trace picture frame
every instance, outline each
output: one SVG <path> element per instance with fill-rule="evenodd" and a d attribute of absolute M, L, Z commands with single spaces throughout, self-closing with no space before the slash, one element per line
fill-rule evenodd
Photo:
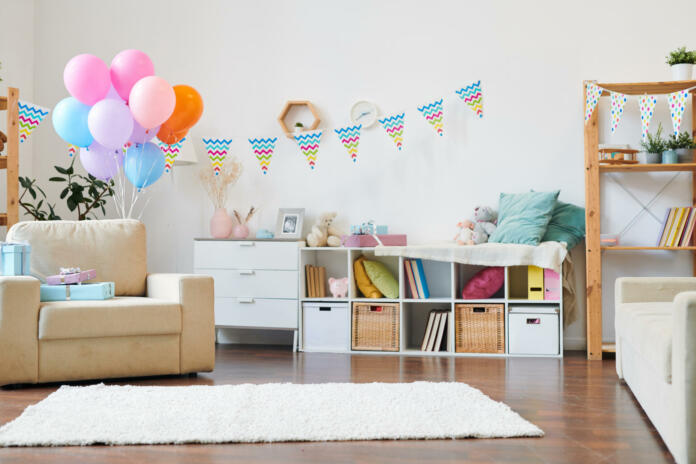
<path fill-rule="evenodd" d="M 305 209 L 303 208 L 280 208 L 278 212 L 275 238 L 286 239 L 298 239 L 302 238 L 303 225 Z"/>

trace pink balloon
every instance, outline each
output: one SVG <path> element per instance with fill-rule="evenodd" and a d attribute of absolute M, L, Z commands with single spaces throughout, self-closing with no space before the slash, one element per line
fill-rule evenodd
<path fill-rule="evenodd" d="M 154 75 L 154 66 L 148 55 L 141 51 L 133 49 L 128 49 L 117 54 L 111 62 L 110 73 L 111 82 L 118 93 L 124 100 L 128 100 L 131 91 L 136 82 L 145 77 Z"/>
<path fill-rule="evenodd" d="M 161 78 L 156 76 L 149 76 L 141 79 L 133 86 L 128 99 L 130 108 L 134 119 L 142 126 L 146 129 L 152 129 L 166 121 L 173 112 L 176 102 L 176 97 L 173 88 L 168 82 Z"/>
<path fill-rule="evenodd" d="M 90 110 L 88 116 L 88 127 L 93 138 L 101 145 L 107 148 L 113 149 L 120 148 L 127 142 L 133 130 L 134 121 L 127 105 L 122 100 L 108 99 L 104 99 L 93 106 Z"/>
<path fill-rule="evenodd" d="M 82 54 L 74 57 L 66 64 L 64 71 L 64 79 L 65 87 L 72 96 L 81 102 L 90 106 L 101 100 L 107 95 L 110 85 L 109 69 L 101 59 L 91 54 Z"/>
<path fill-rule="evenodd" d="M 108 149 L 102 146 L 97 142 L 93 142 L 89 147 L 80 149 L 80 161 L 85 170 L 90 174 L 99 179 L 107 181 L 119 173 L 119 168 L 123 166 L 124 155 L 122 148 L 112 149 Z"/>
<path fill-rule="evenodd" d="M 140 125 L 137 121 L 134 121 L 133 130 L 128 140 L 132 143 L 136 143 L 143 144 L 150 141 L 159 132 L 160 126 L 150 129 L 146 129 Z"/>

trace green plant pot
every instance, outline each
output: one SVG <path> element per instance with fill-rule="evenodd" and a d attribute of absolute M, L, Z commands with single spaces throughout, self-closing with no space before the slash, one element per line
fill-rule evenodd
<path fill-rule="evenodd" d="M 662 164 L 674 164 L 678 163 L 678 156 L 675 150 L 667 150 L 662 152 Z"/>
<path fill-rule="evenodd" d="M 661 160 L 661 154 L 659 153 L 640 152 L 637 156 L 638 160 L 641 164 L 659 164 Z"/>
<path fill-rule="evenodd" d="M 679 163 L 690 163 L 694 162 L 694 149 L 681 148 L 675 150 L 677 154 Z"/>

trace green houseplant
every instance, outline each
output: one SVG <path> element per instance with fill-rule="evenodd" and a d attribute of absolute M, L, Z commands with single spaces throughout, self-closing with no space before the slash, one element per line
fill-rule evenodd
<path fill-rule="evenodd" d="M 671 133 L 667 142 L 668 148 L 675 151 L 678 157 L 678 162 L 681 163 L 693 162 L 694 160 L 693 153 L 696 148 L 696 143 L 689 133 L 685 131 L 676 135 Z"/>
<path fill-rule="evenodd" d="M 690 80 L 692 76 L 693 67 L 696 62 L 696 51 L 688 51 L 685 46 L 669 52 L 666 63 L 671 67 L 673 80 L 679 81 L 682 80 Z"/>
<path fill-rule="evenodd" d="M 662 125 L 660 124 L 655 134 L 648 133 L 646 139 L 641 142 L 641 147 L 643 148 L 644 152 L 638 155 L 642 155 L 642 163 L 652 164 L 659 163 L 663 152 L 667 149 L 667 145 L 662 136 Z"/>

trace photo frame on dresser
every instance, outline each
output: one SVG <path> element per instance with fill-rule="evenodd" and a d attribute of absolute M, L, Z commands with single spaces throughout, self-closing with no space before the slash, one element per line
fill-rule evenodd
<path fill-rule="evenodd" d="M 305 209 L 303 208 L 280 208 L 278 212 L 275 238 L 296 239 L 300 239 L 302 236 L 304 215 Z"/>

